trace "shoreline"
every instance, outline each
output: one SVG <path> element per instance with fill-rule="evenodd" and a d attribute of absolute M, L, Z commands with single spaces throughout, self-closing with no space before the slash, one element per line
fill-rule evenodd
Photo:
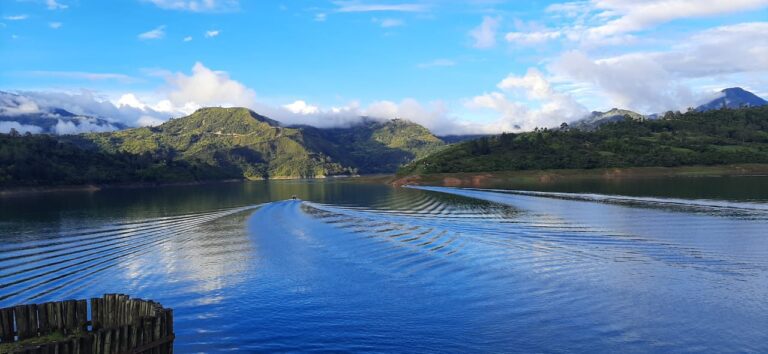
<path fill-rule="evenodd" d="M 20 187 L 16 187 L 4 189 L 0 189 L 0 198 L 42 194 L 95 192 L 112 189 L 131 189 L 184 186 L 194 186 L 214 184 L 245 182 L 289 181 L 304 180 L 312 181 L 323 180 L 344 180 L 357 181 L 364 180 L 381 181 L 385 183 L 389 181 L 393 175 L 385 175 L 378 174 L 374 175 L 356 175 L 328 176 L 311 178 L 291 177 L 285 177 L 266 179 L 232 179 L 201 181 L 179 182 L 158 182 L 154 183 L 146 182 L 122 183 L 110 184 L 97 184 L 75 185 Z"/>
<path fill-rule="evenodd" d="M 537 183 L 549 184 L 570 180 L 622 180 L 683 177 L 729 177 L 768 176 L 768 164 L 733 164 L 731 165 L 698 166 L 660 167 L 640 167 L 585 169 L 531 170 L 507 171 L 446 173 L 419 175 L 411 175 L 393 178 L 390 184 L 397 187 L 405 185 L 412 185 L 483 188 L 508 182 Z"/>

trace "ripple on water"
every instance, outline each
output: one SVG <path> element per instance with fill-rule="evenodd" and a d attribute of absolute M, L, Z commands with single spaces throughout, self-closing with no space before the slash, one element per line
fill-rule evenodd
<path fill-rule="evenodd" d="M 585 351 L 767 351 L 768 274 L 767 207 L 754 203 L 673 200 L 591 195 L 427 188 L 397 190 L 363 202 L 356 198 L 310 202 L 284 201 L 255 206 L 139 220 L 111 222 L 104 226 L 47 228 L 34 235 L 26 230 L 6 236 L 0 248 L 0 306 L 66 297 L 86 297 L 116 291 L 152 298 L 175 307 L 178 352 L 242 351 L 422 351 L 432 352 Z"/>

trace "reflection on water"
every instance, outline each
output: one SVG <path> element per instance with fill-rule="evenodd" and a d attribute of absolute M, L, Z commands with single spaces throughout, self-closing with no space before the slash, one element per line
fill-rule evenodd
<path fill-rule="evenodd" d="M 691 351 L 762 352 L 768 350 L 768 233 L 768 207 L 757 198 L 730 198 L 726 201 L 660 198 L 658 192 L 642 197 L 601 196 L 588 189 L 571 194 L 465 190 L 445 188 L 400 188 L 346 181 L 281 181 L 125 190 L 0 199 L 0 305 L 94 296 L 108 292 L 121 292 L 156 300 L 176 309 L 177 352 L 218 351 L 416 351 L 443 352 L 637 351 L 680 352 Z M 304 201 L 285 200 L 296 194 Z"/>

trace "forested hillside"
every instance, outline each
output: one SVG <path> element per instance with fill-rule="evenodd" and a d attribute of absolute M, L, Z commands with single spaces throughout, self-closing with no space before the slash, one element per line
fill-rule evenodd
<path fill-rule="evenodd" d="M 455 145 L 406 166 L 399 171 L 399 175 L 459 172 L 481 172 L 544 169 L 583 169 L 607 167 L 626 167 L 704 165 L 740 163 L 768 163 L 768 106 L 751 108 L 725 109 L 702 112 L 692 110 L 686 113 L 668 113 L 658 120 L 638 120 L 628 116 L 623 120 L 603 125 L 593 131 L 572 129 L 564 125 L 562 129 L 555 130 L 543 129 L 517 134 L 507 134 L 479 139 Z"/>
<path fill-rule="evenodd" d="M 444 143 L 420 125 L 401 120 L 383 121 L 368 120 L 349 128 L 321 129 L 306 127 L 284 127 L 275 121 L 243 108 L 203 108 L 186 117 L 171 120 L 159 126 L 131 129 L 114 132 L 63 136 L 0 134 L 0 186 L 38 186 L 84 184 L 150 182 L 177 182 L 231 179 L 309 178 L 366 173 L 393 173 L 400 166 L 443 147 Z"/>

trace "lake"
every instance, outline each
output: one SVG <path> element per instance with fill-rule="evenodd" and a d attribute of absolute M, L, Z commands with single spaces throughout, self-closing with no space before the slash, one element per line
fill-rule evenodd
<path fill-rule="evenodd" d="M 428 187 L 400 188 L 357 180 L 247 182 L 0 197 L 0 306 L 119 293 L 156 300 L 175 309 L 176 352 L 269 351 L 481 352 L 768 352 L 768 177 L 727 177 L 564 182 L 542 185 L 506 185 L 507 190 L 477 190 Z"/>

